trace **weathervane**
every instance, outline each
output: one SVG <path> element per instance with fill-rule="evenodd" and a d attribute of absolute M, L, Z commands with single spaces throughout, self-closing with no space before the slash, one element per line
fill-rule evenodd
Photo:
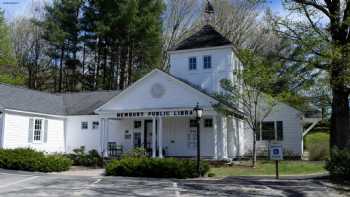
<path fill-rule="evenodd" d="M 210 20 L 211 20 L 214 13 L 214 9 L 212 5 L 209 0 L 207 0 L 207 2 L 204 13 L 204 18 L 207 25 L 209 24 Z"/>

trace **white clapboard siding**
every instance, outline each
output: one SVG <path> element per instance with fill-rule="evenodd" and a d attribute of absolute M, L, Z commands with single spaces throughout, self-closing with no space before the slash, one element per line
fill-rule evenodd
<path fill-rule="evenodd" d="M 302 129 L 301 112 L 285 104 L 281 103 L 274 107 L 273 111 L 264 121 L 283 121 L 283 141 L 277 141 L 277 143 L 282 143 L 284 151 L 292 156 L 301 156 L 303 151 L 302 142 L 303 138 L 302 137 Z M 267 141 L 258 141 L 257 146 L 260 149 L 267 149 L 268 145 Z"/>
<path fill-rule="evenodd" d="M 5 114 L 2 114 L 4 113 L 0 114 L 0 148 L 3 148 L 3 119 L 4 121 L 3 116 Z"/>
<path fill-rule="evenodd" d="M 47 142 L 28 142 L 29 128 L 29 120 L 38 116 L 33 116 L 20 114 L 10 113 L 5 113 L 4 120 L 4 145 L 3 143 L 4 148 L 8 148 L 29 147 L 40 151 L 44 151 L 49 153 L 60 152 L 65 152 L 64 135 L 64 119 L 59 119 L 47 117 L 39 117 L 44 119 L 48 121 L 47 134 Z"/>
<path fill-rule="evenodd" d="M 84 146 L 86 151 L 88 151 L 94 149 L 98 151 L 99 153 L 101 150 L 101 134 L 100 130 L 102 125 L 100 120 L 102 116 L 96 115 L 82 115 L 78 116 L 67 116 L 66 121 L 66 149 L 67 153 L 69 153 L 73 151 L 73 150 L 82 146 Z M 97 129 L 93 129 L 92 126 L 92 122 L 94 121 L 98 121 L 99 123 L 99 128 Z M 84 121 L 88 122 L 88 129 L 82 129 L 81 126 L 81 122 Z"/>

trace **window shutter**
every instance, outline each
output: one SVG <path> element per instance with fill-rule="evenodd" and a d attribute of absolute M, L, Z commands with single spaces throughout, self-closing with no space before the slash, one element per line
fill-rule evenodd
<path fill-rule="evenodd" d="M 281 121 L 277 121 L 277 140 L 282 141 L 283 139 L 283 122 Z"/>
<path fill-rule="evenodd" d="M 47 143 L 48 131 L 48 121 L 46 118 L 44 121 L 44 143 Z"/>
<path fill-rule="evenodd" d="M 28 143 L 32 143 L 33 141 L 33 120 L 31 117 L 29 120 L 28 135 Z"/>

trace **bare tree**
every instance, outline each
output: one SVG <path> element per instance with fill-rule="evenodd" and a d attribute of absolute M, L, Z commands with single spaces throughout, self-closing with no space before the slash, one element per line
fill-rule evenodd
<path fill-rule="evenodd" d="M 215 10 L 213 19 L 210 22 L 215 28 L 232 41 L 234 46 L 238 49 L 249 49 L 256 53 L 266 53 L 276 49 L 279 45 L 279 40 L 272 28 L 273 16 L 270 10 L 265 5 L 263 1 L 232 0 L 213 0 L 212 2 Z"/>
<path fill-rule="evenodd" d="M 40 29 L 32 20 L 24 18 L 17 18 L 11 26 L 11 33 L 12 41 L 17 62 L 17 66 L 25 73 L 27 77 L 26 81 L 29 88 L 38 89 L 43 82 L 40 82 L 40 78 L 43 77 L 44 72 L 48 70 L 49 65 L 51 61 L 46 55 L 45 48 L 46 50 L 45 43 L 40 37 L 41 33 Z"/>
<path fill-rule="evenodd" d="M 163 16 L 163 44 L 162 65 L 164 70 L 168 70 L 169 68 L 168 56 L 167 51 L 171 48 L 177 43 L 193 31 L 193 26 L 199 18 L 198 12 L 200 8 L 200 5 L 197 0 L 166 0 L 166 4 L 167 8 Z"/>

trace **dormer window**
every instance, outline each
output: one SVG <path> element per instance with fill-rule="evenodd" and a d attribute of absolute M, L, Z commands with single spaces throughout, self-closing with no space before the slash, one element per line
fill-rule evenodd
<path fill-rule="evenodd" d="M 197 61 L 196 57 L 190 57 L 189 60 L 189 70 L 196 70 L 197 65 Z"/>
<path fill-rule="evenodd" d="M 207 55 L 208 56 L 204 56 L 203 59 L 203 68 L 206 69 L 210 69 L 211 67 L 211 56 Z"/>

